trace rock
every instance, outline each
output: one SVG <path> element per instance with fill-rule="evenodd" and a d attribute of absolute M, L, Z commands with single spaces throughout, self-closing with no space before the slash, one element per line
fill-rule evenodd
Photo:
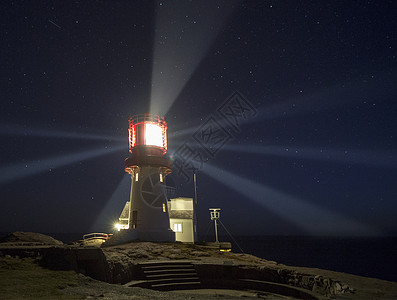
<path fill-rule="evenodd" d="M 321 281 L 322 280 L 322 276 L 321 275 L 317 275 L 314 277 L 315 281 Z"/>
<path fill-rule="evenodd" d="M 335 289 L 335 293 L 341 293 L 342 291 L 342 286 L 337 282 L 335 282 L 334 289 Z"/>
<path fill-rule="evenodd" d="M 19 243 L 37 243 L 49 245 L 63 245 L 63 242 L 62 242 L 51 237 L 40 233 L 26 232 L 15 232 L 3 237 L 0 241 L 2 243 L 12 243 L 10 242 Z"/>
<path fill-rule="evenodd" d="M 134 251 L 132 251 L 128 253 L 130 257 L 135 258 L 148 258 L 149 256 L 147 252 L 145 251 L 147 250 L 141 249 L 137 249 Z"/>
<path fill-rule="evenodd" d="M 302 276 L 301 279 L 300 285 L 304 288 L 311 289 L 312 286 L 314 282 L 314 278 L 311 276 Z"/>
<path fill-rule="evenodd" d="M 191 255 L 202 257 L 206 257 L 210 256 L 210 253 L 201 251 L 193 251 L 192 250 Z"/>
<path fill-rule="evenodd" d="M 346 284 L 342 286 L 342 293 L 355 293 L 355 289 L 351 288 L 347 285 Z"/>
<path fill-rule="evenodd" d="M 282 276 L 286 273 L 284 269 L 278 269 L 277 271 L 278 275 Z"/>
<path fill-rule="evenodd" d="M 163 250 L 159 248 L 154 249 L 152 250 L 152 254 L 157 255 L 159 255 L 163 253 Z"/>
<path fill-rule="evenodd" d="M 182 250 L 180 249 L 170 249 L 170 251 L 169 249 L 170 253 L 175 254 L 181 254 L 182 252 Z"/>
<path fill-rule="evenodd" d="M 224 279 L 249 278 L 294 286 L 310 290 L 323 297 L 328 297 L 350 299 L 365 299 L 364 292 L 367 286 L 357 285 L 354 281 L 350 283 L 357 289 L 347 286 L 345 278 L 354 275 L 338 274 L 333 272 L 314 269 L 291 267 L 282 265 L 276 266 L 253 256 L 230 253 L 220 253 L 212 249 L 194 245 L 140 242 L 135 242 L 112 247 L 91 249 L 78 247 L 63 246 L 49 247 L 45 246 L 40 252 L 41 257 L 40 264 L 48 268 L 58 270 L 72 269 L 97 279 L 112 283 L 124 284 L 140 278 L 142 272 L 140 264 L 148 260 L 167 261 L 177 259 L 191 260 L 200 276 L 206 280 L 215 282 L 220 278 Z M 108 294 L 101 290 L 91 294 L 84 293 L 84 297 L 91 295 L 96 298 L 103 297 L 108 299 Z M 25 252 L 12 252 L 1 249 L 4 255 L 26 257 Z M 379 282 L 374 279 L 368 279 L 369 285 L 375 286 Z M 396 297 L 388 297 L 392 292 L 388 292 L 382 299 L 394 299 Z M 32 251 L 29 257 L 37 257 L 39 253 Z M 380 289 L 376 286 L 377 293 L 384 293 Z M 112 299 L 122 299 L 115 294 Z M 381 298 L 372 295 L 371 299 L 381 299 Z M 368 280 L 363 277 L 359 280 Z"/>

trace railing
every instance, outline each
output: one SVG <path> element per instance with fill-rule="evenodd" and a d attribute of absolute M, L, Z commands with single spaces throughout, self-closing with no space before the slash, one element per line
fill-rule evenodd
<path fill-rule="evenodd" d="M 167 125 L 166 121 L 165 121 L 164 117 L 160 117 L 159 115 L 153 114 L 137 114 L 139 115 L 130 116 L 129 118 L 130 126 L 140 123 L 146 122 L 150 122 L 159 124 L 166 127 Z"/>
<path fill-rule="evenodd" d="M 99 233 L 89 233 L 91 234 L 87 234 L 83 235 L 83 240 L 98 239 L 104 239 L 106 240 L 112 237 L 113 234 Z"/>

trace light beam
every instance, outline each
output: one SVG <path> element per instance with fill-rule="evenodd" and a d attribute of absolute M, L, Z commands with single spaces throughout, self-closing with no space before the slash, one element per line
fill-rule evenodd
<path fill-rule="evenodd" d="M 390 151 L 377 151 L 345 149 L 317 149 L 313 148 L 296 146 L 292 147 L 288 146 L 275 146 L 237 145 L 230 144 L 223 147 L 222 150 L 244 153 L 248 153 L 268 155 L 282 157 L 287 157 L 301 159 L 306 159 L 324 161 L 336 162 L 340 163 L 361 165 L 373 167 L 392 168 L 397 168 L 397 160 L 394 152 Z"/>
<path fill-rule="evenodd" d="M 91 227 L 91 231 L 107 232 L 110 230 L 114 230 L 114 223 L 118 222 L 118 218 L 125 204 L 125 202 L 129 200 L 130 185 L 131 179 L 131 175 L 125 174 L 113 193 Z"/>
<path fill-rule="evenodd" d="M 61 131 L 33 128 L 22 128 L 21 126 L 13 125 L 0 125 L 0 135 L 8 135 L 17 136 L 34 137 L 57 138 L 75 139 L 94 140 L 119 141 L 125 141 L 125 138 L 120 137 L 116 136 L 108 136 L 96 134 L 84 133 L 73 132 Z"/>
<path fill-rule="evenodd" d="M 96 157 L 108 154 L 125 149 L 126 149 L 126 145 L 118 145 L 120 146 L 102 148 L 98 149 L 98 148 L 81 152 L 49 158 L 36 160 L 25 163 L 19 163 L 13 164 L 6 166 L 0 168 L 0 184 L 16 180 L 38 174 L 53 169 Z"/>
<path fill-rule="evenodd" d="M 302 91 L 302 96 L 297 96 L 293 98 L 282 101 L 278 101 L 274 103 L 258 108 L 258 115 L 254 118 L 242 120 L 242 123 L 260 122 L 298 115 L 303 115 L 316 112 L 335 109 L 354 104 L 373 103 L 386 98 L 393 98 L 397 95 L 395 87 L 395 83 L 393 80 L 396 76 L 386 76 L 382 74 L 377 74 L 375 78 L 364 82 L 362 81 L 350 84 L 328 87 L 311 93 L 307 91 Z"/>
<path fill-rule="evenodd" d="M 221 3 L 214 1 L 171 1 L 157 2 L 154 48 L 152 74 L 151 104 L 150 112 L 165 116 L 168 111 L 208 50 L 225 23 L 230 16 L 237 1 L 229 1 Z"/>
<path fill-rule="evenodd" d="M 202 171 L 215 180 L 219 181 L 226 186 L 239 193 L 244 197 L 258 204 L 281 217 L 295 224 L 311 235 L 340 236 L 377 236 L 381 234 L 378 230 L 327 210 L 320 208 L 313 204 L 292 196 L 288 194 L 255 182 L 248 179 L 210 165 L 206 163 Z"/>

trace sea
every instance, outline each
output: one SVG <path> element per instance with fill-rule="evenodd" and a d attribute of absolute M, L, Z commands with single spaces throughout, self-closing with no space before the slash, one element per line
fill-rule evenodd
<path fill-rule="evenodd" d="M 232 242 L 232 251 L 237 252 L 251 254 L 264 259 L 274 261 L 278 263 L 293 266 L 307 267 L 324 269 L 397 282 L 397 237 L 389 237 L 369 238 L 357 237 L 351 238 L 343 237 L 325 237 L 271 236 L 240 236 L 231 238 L 224 237 L 224 240 Z"/>
<path fill-rule="evenodd" d="M 232 251 L 236 253 L 242 253 L 251 254 L 255 256 L 282 264 L 292 266 L 316 268 L 324 269 L 397 282 L 397 237 L 379 237 L 375 238 L 363 237 L 319 237 L 297 236 L 220 236 L 219 241 L 232 242 Z M 70 233 L 44 233 L 66 243 L 76 241 L 82 238 L 82 234 Z M 206 236 L 205 241 L 214 241 L 214 237 Z M 1 233 L 0 238 L 6 235 L 6 233 Z M 204 239 L 199 236 L 199 241 Z"/>

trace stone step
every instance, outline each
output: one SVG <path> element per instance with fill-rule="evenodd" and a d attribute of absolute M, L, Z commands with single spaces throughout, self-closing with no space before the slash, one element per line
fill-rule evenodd
<path fill-rule="evenodd" d="M 192 265 L 191 261 L 185 260 L 177 260 L 175 261 L 148 261 L 140 263 L 141 266 L 154 266 L 171 265 L 169 266 L 176 265 Z"/>
<path fill-rule="evenodd" d="M 195 272 L 192 272 L 188 273 L 172 273 L 156 274 L 146 275 L 146 279 L 165 278 L 170 277 L 172 276 L 173 278 L 182 277 L 197 276 L 197 273 Z"/>
<path fill-rule="evenodd" d="M 174 265 L 166 264 L 164 264 L 159 265 L 144 265 L 140 267 L 145 270 L 158 269 L 163 269 L 182 268 L 189 268 L 194 269 L 193 265 L 189 264 L 172 264 Z"/>
<path fill-rule="evenodd" d="M 195 270 L 193 269 L 189 269 L 183 268 L 185 269 L 159 269 L 143 270 L 144 274 L 153 274 L 160 273 L 166 274 L 172 272 L 183 272 L 190 271 L 195 272 Z"/>
<path fill-rule="evenodd" d="M 151 286 L 153 288 L 151 289 L 162 291 L 168 291 L 182 289 L 184 290 L 189 289 L 199 289 L 201 285 L 201 283 L 200 281 L 197 281 L 193 282 L 181 282 L 169 284 L 155 284 Z"/>
<path fill-rule="evenodd" d="M 199 279 L 197 276 L 194 276 L 190 277 L 173 278 L 169 278 L 151 279 L 147 281 L 152 285 L 152 286 L 158 284 L 168 284 L 175 283 L 188 282 L 199 281 Z"/>
<path fill-rule="evenodd" d="M 149 262 L 140 264 L 141 269 L 144 282 L 138 283 L 140 284 L 137 286 L 166 291 L 169 290 L 188 289 L 199 288 L 201 284 L 197 273 L 193 265 L 188 261 L 168 261 L 164 262 Z"/>

